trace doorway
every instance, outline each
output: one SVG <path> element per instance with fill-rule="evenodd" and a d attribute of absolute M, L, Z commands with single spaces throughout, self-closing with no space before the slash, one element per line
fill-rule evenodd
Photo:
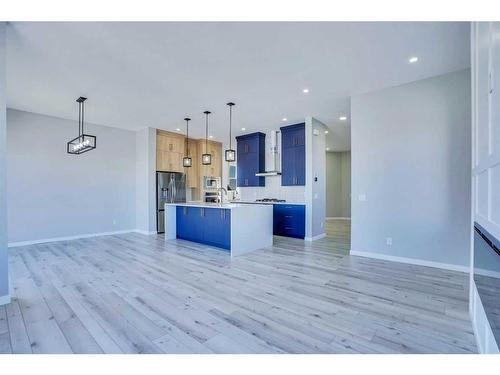
<path fill-rule="evenodd" d="M 325 230 L 327 237 L 346 243 L 350 250 L 351 230 L 351 153 L 349 149 L 345 151 L 326 151 L 326 221 Z"/>

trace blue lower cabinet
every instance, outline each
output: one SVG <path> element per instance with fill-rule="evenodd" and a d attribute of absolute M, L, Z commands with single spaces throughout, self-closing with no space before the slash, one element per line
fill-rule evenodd
<path fill-rule="evenodd" d="M 195 242 L 198 242 L 203 239 L 203 225 L 202 220 L 203 220 L 201 208 L 197 207 L 187 207 L 177 206 L 176 211 L 176 215 L 177 237 L 178 238 Z"/>
<path fill-rule="evenodd" d="M 177 206 L 176 211 L 177 238 L 205 244 L 230 250 L 231 242 L 231 212 L 229 209 L 209 208 Z"/>
<path fill-rule="evenodd" d="M 305 235 L 305 205 L 298 205 L 276 204 L 273 207 L 273 234 L 276 235 L 298 238 L 304 239 Z"/>
<path fill-rule="evenodd" d="M 213 246 L 219 247 L 230 250 L 230 217 L 231 211 L 228 209 L 206 208 L 208 209 L 204 209 L 204 223 L 203 227 L 204 231 L 204 239 L 203 243 Z"/>

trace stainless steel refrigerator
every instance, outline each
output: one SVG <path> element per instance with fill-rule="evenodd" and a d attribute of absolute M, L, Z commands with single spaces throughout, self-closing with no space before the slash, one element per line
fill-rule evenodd
<path fill-rule="evenodd" d="M 157 233 L 164 233 L 165 229 L 164 216 L 164 203 L 173 203 L 186 202 L 186 176 L 184 173 L 174 172 L 156 172 L 157 188 Z"/>

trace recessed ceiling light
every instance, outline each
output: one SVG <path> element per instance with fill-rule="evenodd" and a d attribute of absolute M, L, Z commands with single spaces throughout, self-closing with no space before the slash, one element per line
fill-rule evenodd
<path fill-rule="evenodd" d="M 180 128 L 176 128 L 176 131 L 181 131 L 181 129 Z"/>
<path fill-rule="evenodd" d="M 326 151 L 329 151 L 331 149 L 328 147 L 327 146 Z"/>
<path fill-rule="evenodd" d="M 338 118 L 340 119 L 339 120 L 343 121 L 347 120 L 347 117 L 346 116 L 342 116 Z"/>
<path fill-rule="evenodd" d="M 327 130 L 323 132 L 326 134 L 328 134 L 330 132 Z"/>
<path fill-rule="evenodd" d="M 287 118 L 282 118 L 282 121 L 287 121 Z"/>
<path fill-rule="evenodd" d="M 418 57 L 415 56 L 410 58 L 409 59 L 408 61 L 411 63 L 415 63 L 418 62 L 419 58 L 418 60 Z"/>
<path fill-rule="evenodd" d="M 309 93 L 309 89 L 306 88 L 302 90 L 304 94 L 305 92 L 306 94 Z"/>
<path fill-rule="evenodd" d="M 243 127 L 243 128 L 240 129 L 243 131 L 245 131 L 247 129 Z"/>

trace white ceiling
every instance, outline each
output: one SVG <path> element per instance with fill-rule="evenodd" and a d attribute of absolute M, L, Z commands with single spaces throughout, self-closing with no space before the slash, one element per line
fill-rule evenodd
<path fill-rule="evenodd" d="M 9 22 L 8 34 L 7 83 L 8 107 L 75 120 L 78 112 L 75 100 L 78 96 L 87 96 L 86 117 L 89 122 L 134 130 L 148 126 L 171 130 L 184 127 L 183 119 L 186 115 L 193 119 L 191 128 L 193 136 L 203 137 L 204 133 L 203 110 L 213 111 L 211 134 L 218 140 L 227 140 L 228 115 L 226 101 L 235 101 L 234 124 L 238 134 L 245 126 L 246 132 L 273 129 L 283 125 L 282 117 L 288 118 L 286 124 L 301 121 L 310 114 L 330 127 L 328 146 L 333 150 L 350 149 L 349 99 L 351 95 L 375 90 L 469 67 L 469 23 L 438 23 L 341 23 L 337 22 L 299 23 L 174 23 L 33 23 Z M 407 63 L 410 56 L 419 56 L 419 63 Z M 342 122 L 337 118 L 345 113 L 349 120 Z M 309 88 L 309 94 L 303 94 L 302 88 Z"/>

